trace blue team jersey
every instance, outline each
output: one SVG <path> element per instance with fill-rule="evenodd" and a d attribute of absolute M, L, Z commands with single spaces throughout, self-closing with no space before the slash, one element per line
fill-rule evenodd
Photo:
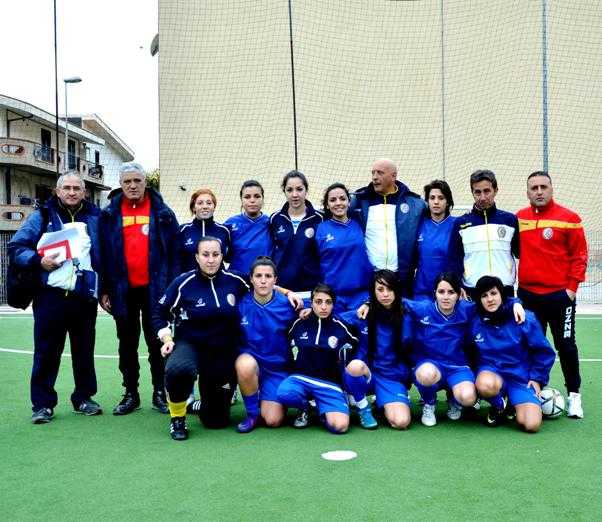
<path fill-rule="evenodd" d="M 256 218 L 248 217 L 244 212 L 231 217 L 223 224 L 229 228 L 231 239 L 231 246 L 228 258 L 230 262 L 230 269 L 243 274 L 248 275 L 252 264 L 258 256 L 270 256 L 272 252 L 272 243 L 269 228 L 269 216 L 262 214 Z"/>
<path fill-rule="evenodd" d="M 370 370 L 385 378 L 401 382 L 406 380 L 409 374 L 409 370 L 405 364 L 400 360 L 399 354 L 401 339 L 395 339 L 394 337 L 392 325 L 382 322 L 376 322 L 376 333 L 375 338 L 376 344 L 374 353 L 369 353 L 369 338 L 368 321 L 363 319 L 358 318 L 355 311 L 350 311 L 341 315 L 341 319 L 353 327 L 359 341 L 357 358 L 363 361 L 369 366 Z"/>
<path fill-rule="evenodd" d="M 287 335 L 290 327 L 297 315 L 285 296 L 274 292 L 272 299 L 266 304 L 257 303 L 251 291 L 242 300 L 239 307 L 240 317 L 240 324 L 242 332 L 240 353 L 249 353 L 257 360 L 259 364 L 273 370 L 288 370 L 290 363 L 290 353 Z"/>
<path fill-rule="evenodd" d="M 417 243 L 418 261 L 414 284 L 414 299 L 433 299 L 435 279 L 441 273 L 447 271 L 461 272 L 461 267 L 453 261 L 450 252 L 452 233 L 456 218 L 450 215 L 438 223 L 428 217 L 424 218 L 419 228 Z"/>
<path fill-rule="evenodd" d="M 493 324 L 488 320 L 477 316 L 471 326 L 471 338 L 477 354 L 478 367 L 488 366 L 496 369 L 502 377 L 512 379 L 526 384 L 530 379 L 539 382 L 542 386 L 548 384 L 549 374 L 555 359 L 555 353 L 545 336 L 538 321 L 532 312 L 526 310 L 526 321 L 522 324 L 516 324 L 510 312 L 507 313 L 508 319 L 500 325 Z"/>
<path fill-rule="evenodd" d="M 331 316 L 326 319 L 320 319 L 313 312 L 306 320 L 298 319 L 292 326 L 288 335 L 291 348 L 297 352 L 291 373 L 299 374 L 320 379 L 342 385 L 342 373 L 346 364 L 354 358 L 358 340 L 349 330 L 343 322 Z"/>
<path fill-rule="evenodd" d="M 360 292 L 367 292 L 371 279 L 374 270 L 368 258 L 363 232 L 360 225 L 354 220 L 350 219 L 345 223 L 330 218 L 319 225 L 316 234 L 320 263 L 320 269 L 321 281 L 329 285 L 334 289 L 337 296 L 353 294 Z"/>
<path fill-rule="evenodd" d="M 224 257 L 227 257 L 231 242 L 229 229 L 224 225 L 216 222 L 211 218 L 202 220 L 196 218 L 189 223 L 181 225 L 177 238 L 177 242 L 180 255 L 181 271 L 183 273 L 191 270 L 195 270 L 198 266 L 195 256 L 197 252 L 199 240 L 206 236 L 213 236 L 220 240 Z"/>
<path fill-rule="evenodd" d="M 464 366 L 468 365 L 465 349 L 469 341 L 469 327 L 476 314 L 475 304 L 461 299 L 457 302 L 454 312 L 448 316 L 441 313 L 434 301 L 414 301 L 403 298 L 403 305 L 405 313 L 403 329 L 404 345 L 411 345 L 410 357 L 413 364 L 423 360 L 428 359 L 445 365 Z"/>

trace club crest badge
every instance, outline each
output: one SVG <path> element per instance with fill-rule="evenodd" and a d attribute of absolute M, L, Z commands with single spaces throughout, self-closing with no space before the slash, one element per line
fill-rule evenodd
<path fill-rule="evenodd" d="M 549 227 L 547 227 L 543 230 L 542 235 L 545 240 L 551 240 L 554 234 L 553 229 Z"/>
<path fill-rule="evenodd" d="M 149 232 L 149 224 L 147 223 L 141 227 L 141 230 L 142 234 L 148 236 Z"/>
<path fill-rule="evenodd" d="M 236 299 L 234 295 L 230 293 L 231 294 L 228 294 L 226 298 L 228 303 L 232 306 L 235 306 L 236 302 Z"/>
<path fill-rule="evenodd" d="M 503 239 L 506 235 L 507 232 L 505 227 L 503 226 L 499 226 L 497 229 L 497 234 L 500 239 Z"/>
<path fill-rule="evenodd" d="M 338 338 L 334 336 L 330 336 L 328 339 L 328 345 L 333 349 L 337 347 L 338 343 Z"/>
<path fill-rule="evenodd" d="M 399 208 L 402 213 L 407 214 L 409 211 L 409 206 L 407 203 L 404 203 L 400 204 Z"/>
<path fill-rule="evenodd" d="M 310 239 L 314 237 L 314 234 L 315 232 L 313 228 L 307 228 L 304 233 L 306 237 Z"/>

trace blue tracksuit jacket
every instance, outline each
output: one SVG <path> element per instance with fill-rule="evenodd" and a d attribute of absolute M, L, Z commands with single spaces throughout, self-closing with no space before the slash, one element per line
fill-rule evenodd
<path fill-rule="evenodd" d="M 230 250 L 228 258 L 230 262 L 229 269 L 243 274 L 248 275 L 252 264 L 258 256 L 270 256 L 272 252 L 272 242 L 269 227 L 270 218 L 266 215 L 262 214 L 258 217 L 253 219 L 249 217 L 243 212 L 243 213 L 230 217 L 225 223 L 230 232 L 231 241 Z"/>

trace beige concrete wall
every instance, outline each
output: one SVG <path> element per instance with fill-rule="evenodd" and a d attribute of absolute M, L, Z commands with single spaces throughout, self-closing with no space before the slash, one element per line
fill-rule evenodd
<path fill-rule="evenodd" d="M 403 2 L 350 0 L 346 1 L 293 1 L 299 146 L 299 166 L 310 178 L 310 199 L 319 201 L 324 186 L 339 179 L 354 189 L 368 181 L 370 162 L 385 155 L 399 162 L 400 177 L 419 193 L 425 183 L 445 172 L 458 204 L 469 204 L 468 175 L 477 168 L 492 168 L 500 179 L 499 205 L 513 211 L 525 205 L 525 179 L 529 172 L 542 168 L 542 2 L 521 0 L 445 0 L 442 26 L 440 1 Z M 278 187 L 282 174 L 294 167 L 287 2 L 229 0 L 200 2 L 160 0 L 160 147 L 162 191 L 181 218 L 189 218 L 185 210 L 190 192 L 201 185 L 215 188 L 219 199 L 218 219 L 238 211 L 238 187 L 244 179 L 257 178 L 267 186 L 266 211 L 272 211 L 284 202 Z M 548 1 L 550 165 L 559 200 L 579 211 L 589 229 L 602 229 L 600 199 L 591 195 L 597 193 L 602 139 L 602 46 L 602 6 L 583 0 L 570 2 Z M 442 144 L 442 114 L 445 118 L 445 156 Z M 445 45 L 441 51 L 442 29 Z"/>

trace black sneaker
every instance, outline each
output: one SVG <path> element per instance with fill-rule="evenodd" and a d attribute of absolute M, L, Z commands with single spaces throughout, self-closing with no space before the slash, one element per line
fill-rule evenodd
<path fill-rule="evenodd" d="M 140 408 L 140 400 L 139 395 L 132 392 L 126 392 L 120 402 L 113 410 L 113 415 L 127 415 Z"/>
<path fill-rule="evenodd" d="M 199 415 L 200 414 L 201 406 L 201 399 L 197 399 L 195 400 L 191 400 L 193 401 L 187 403 L 187 413 Z"/>
<path fill-rule="evenodd" d="M 52 420 L 53 416 L 53 409 L 44 407 L 33 412 L 31 420 L 33 424 L 43 424 L 48 423 Z"/>
<path fill-rule="evenodd" d="M 74 405 L 74 413 L 82 414 L 86 416 L 90 416 L 101 415 L 103 411 L 99 404 L 94 401 L 93 399 L 88 399 L 83 401 L 77 406 Z"/>
<path fill-rule="evenodd" d="M 161 413 L 165 414 L 169 413 L 169 409 L 166 400 L 166 396 L 165 391 L 161 390 L 154 390 L 152 397 L 152 408 L 160 412 Z"/>
<path fill-rule="evenodd" d="M 486 419 L 486 424 L 491 427 L 495 427 L 507 421 L 506 414 L 507 401 L 505 397 L 503 400 L 503 407 L 500 409 L 496 409 L 490 406 Z"/>
<path fill-rule="evenodd" d="M 186 422 L 186 417 L 172 417 L 170 425 L 170 434 L 172 439 L 178 441 L 186 440 L 188 437 L 188 432 Z"/>

